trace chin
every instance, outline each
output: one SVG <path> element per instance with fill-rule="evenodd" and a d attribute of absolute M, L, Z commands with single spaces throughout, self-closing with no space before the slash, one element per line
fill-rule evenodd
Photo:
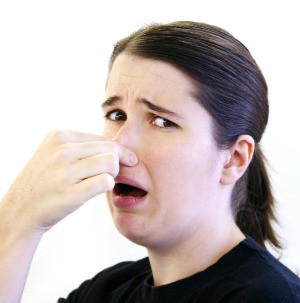
<path fill-rule="evenodd" d="M 153 231 L 152 233 L 149 225 L 144 224 L 135 217 L 137 215 L 129 214 L 122 214 L 122 215 L 114 218 L 114 222 L 117 229 L 121 235 L 125 237 L 130 241 L 140 246 L 150 249 L 156 247 L 161 247 L 162 244 L 157 237 Z"/>

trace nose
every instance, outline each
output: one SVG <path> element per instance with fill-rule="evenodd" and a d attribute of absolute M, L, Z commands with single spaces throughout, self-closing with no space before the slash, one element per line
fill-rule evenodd
<path fill-rule="evenodd" d="M 137 127 L 128 121 L 125 121 L 116 132 L 113 137 L 113 140 L 116 141 L 127 148 L 133 151 L 134 153 L 137 149 L 139 140 L 138 141 L 138 136 L 139 136 Z"/>

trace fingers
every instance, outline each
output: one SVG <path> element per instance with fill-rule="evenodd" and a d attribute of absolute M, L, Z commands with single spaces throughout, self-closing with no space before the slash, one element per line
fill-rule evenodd
<path fill-rule="evenodd" d="M 111 175 L 107 173 L 103 173 L 103 174 L 98 175 L 86 179 L 77 184 L 76 188 L 76 192 L 77 198 L 78 199 L 83 201 L 88 200 L 102 193 L 107 191 L 111 191 L 114 187 L 115 183 L 114 179 Z"/>
<path fill-rule="evenodd" d="M 54 131 L 50 132 L 45 140 L 57 146 L 62 146 L 69 157 L 69 152 L 73 151 L 75 157 L 79 159 L 88 157 L 96 154 L 109 152 L 118 153 L 120 159 L 120 163 L 129 166 L 136 165 L 138 162 L 137 156 L 134 153 L 117 142 L 108 140 L 102 136 L 95 134 L 73 131 L 64 130 L 66 131 Z M 78 144 L 77 148 L 74 147 Z"/>
<path fill-rule="evenodd" d="M 68 173 L 71 175 L 75 182 L 79 182 L 81 180 L 102 174 L 107 174 L 111 175 L 114 179 L 118 175 L 119 171 L 119 158 L 117 154 L 113 153 L 105 153 L 79 160 L 76 164 L 74 164 Z"/>
<path fill-rule="evenodd" d="M 108 140 L 101 136 L 76 132 L 66 131 L 60 132 L 56 131 L 49 134 L 46 140 L 51 141 L 54 162 L 58 167 L 63 179 L 76 183 L 88 178 L 103 174 L 109 174 L 114 178 L 116 177 L 119 171 L 120 165 L 133 166 L 138 163 L 138 158 L 132 151 L 115 141 Z M 87 141 L 91 139 L 94 141 Z M 74 140 L 75 142 L 69 141 Z"/>
<path fill-rule="evenodd" d="M 44 231 L 50 228 L 69 214 L 77 209 L 91 198 L 97 195 L 113 189 L 115 183 L 114 179 L 119 172 L 120 165 L 135 166 L 138 162 L 136 155 L 127 148 L 116 142 L 107 139 L 98 135 L 68 131 L 56 131 L 50 133 L 45 139 L 31 159 L 18 176 L 11 186 L 5 198 L 14 210 L 14 217 L 18 219 L 27 228 Z"/>
<path fill-rule="evenodd" d="M 101 140 L 104 138 L 102 136 L 95 134 L 82 132 L 66 130 L 56 130 L 51 132 L 47 135 L 46 140 L 54 142 L 57 144 L 60 144 L 68 142 L 75 142 L 73 143 L 79 142 L 77 143 L 96 141 Z"/>
<path fill-rule="evenodd" d="M 120 144 L 116 142 L 114 143 L 117 145 L 118 149 L 119 160 L 120 164 L 122 164 L 126 166 L 134 166 L 138 164 L 138 159 L 136 155 L 131 151 L 128 149 L 124 147 Z"/>
<path fill-rule="evenodd" d="M 97 141 L 85 142 L 76 143 L 72 142 L 65 143 L 61 145 L 61 150 L 58 151 L 59 155 L 63 160 L 72 159 L 79 159 L 79 160 L 105 153 L 115 154 L 119 159 L 120 163 L 127 166 L 132 166 L 137 164 L 138 162 L 137 156 L 134 153 L 117 142 L 108 140 L 103 137 L 99 137 Z"/>
<path fill-rule="evenodd" d="M 91 143 L 90 146 L 90 150 L 88 150 L 88 144 L 84 142 L 84 151 L 81 150 L 82 146 L 81 145 L 78 151 L 78 143 L 76 146 L 72 145 L 73 149 L 71 150 L 72 156 L 80 154 L 80 159 L 69 160 L 65 162 L 69 162 L 68 169 L 64 169 L 66 179 L 68 179 L 72 182 L 76 183 L 82 180 L 93 177 L 97 175 L 104 174 L 109 174 L 114 178 L 118 175 L 120 167 L 120 162 L 123 165 L 132 166 L 137 163 L 137 157 L 132 152 L 127 149 L 120 146 L 117 147 L 113 142 L 104 142 L 98 143 L 97 144 Z M 62 157 L 67 158 L 64 151 L 64 156 Z M 82 158 L 84 154 L 85 158 Z"/>

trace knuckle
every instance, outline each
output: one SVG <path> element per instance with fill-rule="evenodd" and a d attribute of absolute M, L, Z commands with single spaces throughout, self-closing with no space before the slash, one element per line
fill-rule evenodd
<path fill-rule="evenodd" d="M 105 190 L 103 191 L 108 191 L 113 189 L 115 184 L 114 178 L 109 174 L 107 173 L 105 173 L 101 175 L 101 182 L 102 188 Z"/>
<path fill-rule="evenodd" d="M 112 177 L 116 178 L 115 177 L 119 174 L 119 168 L 117 165 L 111 173 Z"/>
<path fill-rule="evenodd" d="M 113 177 L 116 177 L 118 175 L 119 171 L 119 160 L 117 155 L 115 154 L 109 153 L 111 154 L 108 154 L 109 171 Z"/>
<path fill-rule="evenodd" d="M 50 139 L 51 140 L 57 144 L 61 144 L 68 141 L 68 139 L 70 136 L 70 131 L 66 130 L 54 130 L 50 132 L 48 136 Z"/>
<path fill-rule="evenodd" d="M 106 142 L 108 150 L 108 151 L 114 154 L 118 155 L 118 148 L 117 144 L 113 141 L 108 141 Z"/>
<path fill-rule="evenodd" d="M 119 162 L 119 158 L 117 154 L 113 153 L 108 154 L 110 155 L 110 160 L 113 164 L 117 164 Z"/>
<path fill-rule="evenodd" d="M 63 144 L 61 144 L 55 147 L 53 154 L 55 159 L 60 162 L 65 161 L 67 161 L 70 157 L 73 152 L 73 150 L 71 144 L 65 143 Z"/>

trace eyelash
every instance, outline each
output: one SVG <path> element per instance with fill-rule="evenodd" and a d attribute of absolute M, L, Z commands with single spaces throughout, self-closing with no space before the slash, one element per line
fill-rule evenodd
<path fill-rule="evenodd" d="M 107 112 L 104 117 L 108 120 L 117 122 L 120 121 L 125 121 L 126 119 L 126 114 L 121 110 L 114 110 Z M 116 120 L 110 118 L 110 116 L 115 113 L 116 114 L 120 114 L 124 117 L 121 119 L 114 119 Z"/>
<path fill-rule="evenodd" d="M 156 116 L 153 116 L 151 124 L 160 129 L 170 130 L 172 129 L 176 129 L 178 126 L 173 122 L 169 120 L 159 116 L 155 115 Z M 155 119 L 159 119 L 165 123 L 168 125 L 166 126 L 159 126 L 154 124 Z"/>
<path fill-rule="evenodd" d="M 158 129 L 165 130 L 169 130 L 178 128 L 178 125 L 177 125 L 173 122 L 167 119 L 157 115 L 151 114 L 151 118 L 150 120 L 151 124 L 158 128 Z M 125 121 L 127 117 L 126 118 L 126 114 L 121 110 L 112 110 L 105 114 L 105 118 L 110 121 L 117 122 L 121 121 Z M 157 119 L 161 119 L 160 120 L 167 124 L 167 126 L 159 126 L 155 124 L 155 120 Z M 115 119 L 112 119 L 111 116 L 113 114 L 119 115 L 119 118 Z"/>

